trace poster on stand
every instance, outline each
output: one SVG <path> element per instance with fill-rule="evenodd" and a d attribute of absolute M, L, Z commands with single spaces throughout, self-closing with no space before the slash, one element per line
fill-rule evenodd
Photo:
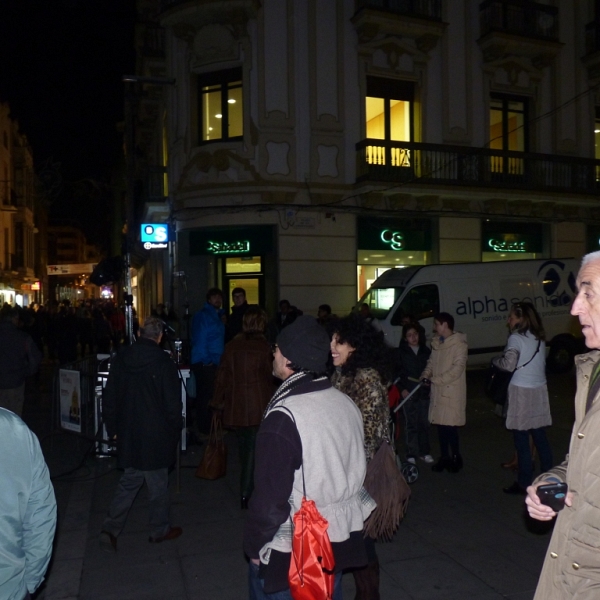
<path fill-rule="evenodd" d="M 61 369 L 59 372 L 60 394 L 60 412 L 61 428 L 81 433 L 81 400 L 80 377 L 79 371 L 67 370 Z"/>

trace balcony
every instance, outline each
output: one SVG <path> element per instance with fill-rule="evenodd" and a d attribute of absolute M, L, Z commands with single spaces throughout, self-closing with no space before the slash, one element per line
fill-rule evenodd
<path fill-rule="evenodd" d="M 514 35 L 537 38 L 552 41 L 558 41 L 559 30 L 558 25 L 558 7 L 540 4 L 523 0 L 519 1 L 511 0 L 486 0 L 480 4 L 480 19 L 481 37 L 491 32 L 501 32 Z"/>
<path fill-rule="evenodd" d="M 534 68 L 542 69 L 550 64 L 562 46 L 559 41 L 559 16 L 557 7 L 540 4 L 524 0 L 486 0 L 480 4 L 480 37 L 478 41 L 486 62 L 495 62 L 501 60 L 512 60 L 514 56 L 529 59 Z"/>
<path fill-rule="evenodd" d="M 362 181 L 444 185 L 475 186 L 510 189 L 576 193 L 600 195 L 600 160 L 552 155 L 504 151 L 469 147 L 409 142 L 391 142 L 366 138 L 357 144 L 357 183 Z"/>
<path fill-rule="evenodd" d="M 441 0 L 357 0 L 357 11 L 363 9 L 373 9 L 412 17 L 436 20 L 441 22 L 442 14 Z"/>

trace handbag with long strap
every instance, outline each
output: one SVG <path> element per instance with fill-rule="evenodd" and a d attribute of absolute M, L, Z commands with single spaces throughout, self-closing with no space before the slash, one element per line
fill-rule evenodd
<path fill-rule="evenodd" d="M 536 350 L 532 356 L 527 362 L 511 371 L 506 371 L 498 367 L 491 363 L 488 372 L 486 383 L 486 394 L 497 404 L 504 405 L 508 396 L 508 388 L 514 374 L 519 370 L 531 363 L 539 351 L 541 344 L 541 340 L 538 340 L 538 344 Z"/>
<path fill-rule="evenodd" d="M 210 434 L 209 439 L 200 463 L 197 468 L 195 475 L 196 477 L 210 480 L 214 480 L 225 476 L 227 467 L 227 447 L 224 442 L 221 420 L 215 412 L 212 418 Z"/>

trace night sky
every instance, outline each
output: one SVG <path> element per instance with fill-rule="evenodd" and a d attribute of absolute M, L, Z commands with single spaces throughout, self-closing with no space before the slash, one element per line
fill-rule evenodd
<path fill-rule="evenodd" d="M 54 195 L 50 211 L 51 217 L 73 218 L 79 221 L 90 242 L 106 243 L 110 206 L 110 184 L 122 162 L 122 135 L 116 128 L 123 119 L 123 85 L 121 75 L 134 72 L 133 36 L 135 15 L 135 0 L 0 0 L 0 100 L 9 102 L 12 115 L 18 119 L 22 133 L 26 134 L 32 147 L 37 171 L 42 173 Z"/>

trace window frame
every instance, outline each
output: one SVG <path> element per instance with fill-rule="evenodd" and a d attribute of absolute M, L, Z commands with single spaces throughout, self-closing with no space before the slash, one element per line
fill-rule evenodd
<path fill-rule="evenodd" d="M 382 141 L 400 144 L 414 142 L 414 133 L 415 129 L 414 116 L 415 92 L 415 86 L 414 82 L 374 76 L 367 76 L 365 99 L 370 97 L 384 99 L 384 137 Z M 391 140 L 391 100 L 409 102 L 409 140 L 404 142 L 395 140 Z M 366 139 L 366 115 L 365 113 L 364 123 Z"/>
<path fill-rule="evenodd" d="M 244 118 L 244 96 L 243 91 L 244 87 L 242 66 L 198 75 L 197 83 L 198 85 L 198 98 L 197 102 L 198 110 L 198 141 L 199 145 L 223 142 L 243 140 Z M 222 116 L 221 137 L 208 140 L 204 140 L 203 121 L 203 101 L 204 95 L 203 88 L 209 86 L 220 86 L 221 100 L 221 112 Z M 242 135 L 229 137 L 229 113 L 228 90 L 239 88 L 242 90 Z M 240 86 L 230 87 L 230 83 L 240 81 Z"/>
<path fill-rule="evenodd" d="M 502 101 L 502 107 L 501 111 L 502 115 L 502 147 L 500 151 L 505 152 L 509 151 L 508 144 L 508 137 L 509 133 L 508 128 L 508 114 L 511 112 L 521 112 L 514 110 L 510 110 L 508 106 L 509 102 L 519 102 L 523 103 L 523 124 L 524 122 L 523 132 L 524 148 L 519 152 L 529 152 L 529 143 L 530 133 L 528 124 L 529 122 L 529 105 L 530 97 L 507 94 L 491 93 L 490 98 L 489 112 L 490 118 L 490 124 L 488 129 L 490 137 L 488 145 L 491 143 L 491 114 L 492 110 L 498 110 L 492 108 L 491 101 Z"/>

